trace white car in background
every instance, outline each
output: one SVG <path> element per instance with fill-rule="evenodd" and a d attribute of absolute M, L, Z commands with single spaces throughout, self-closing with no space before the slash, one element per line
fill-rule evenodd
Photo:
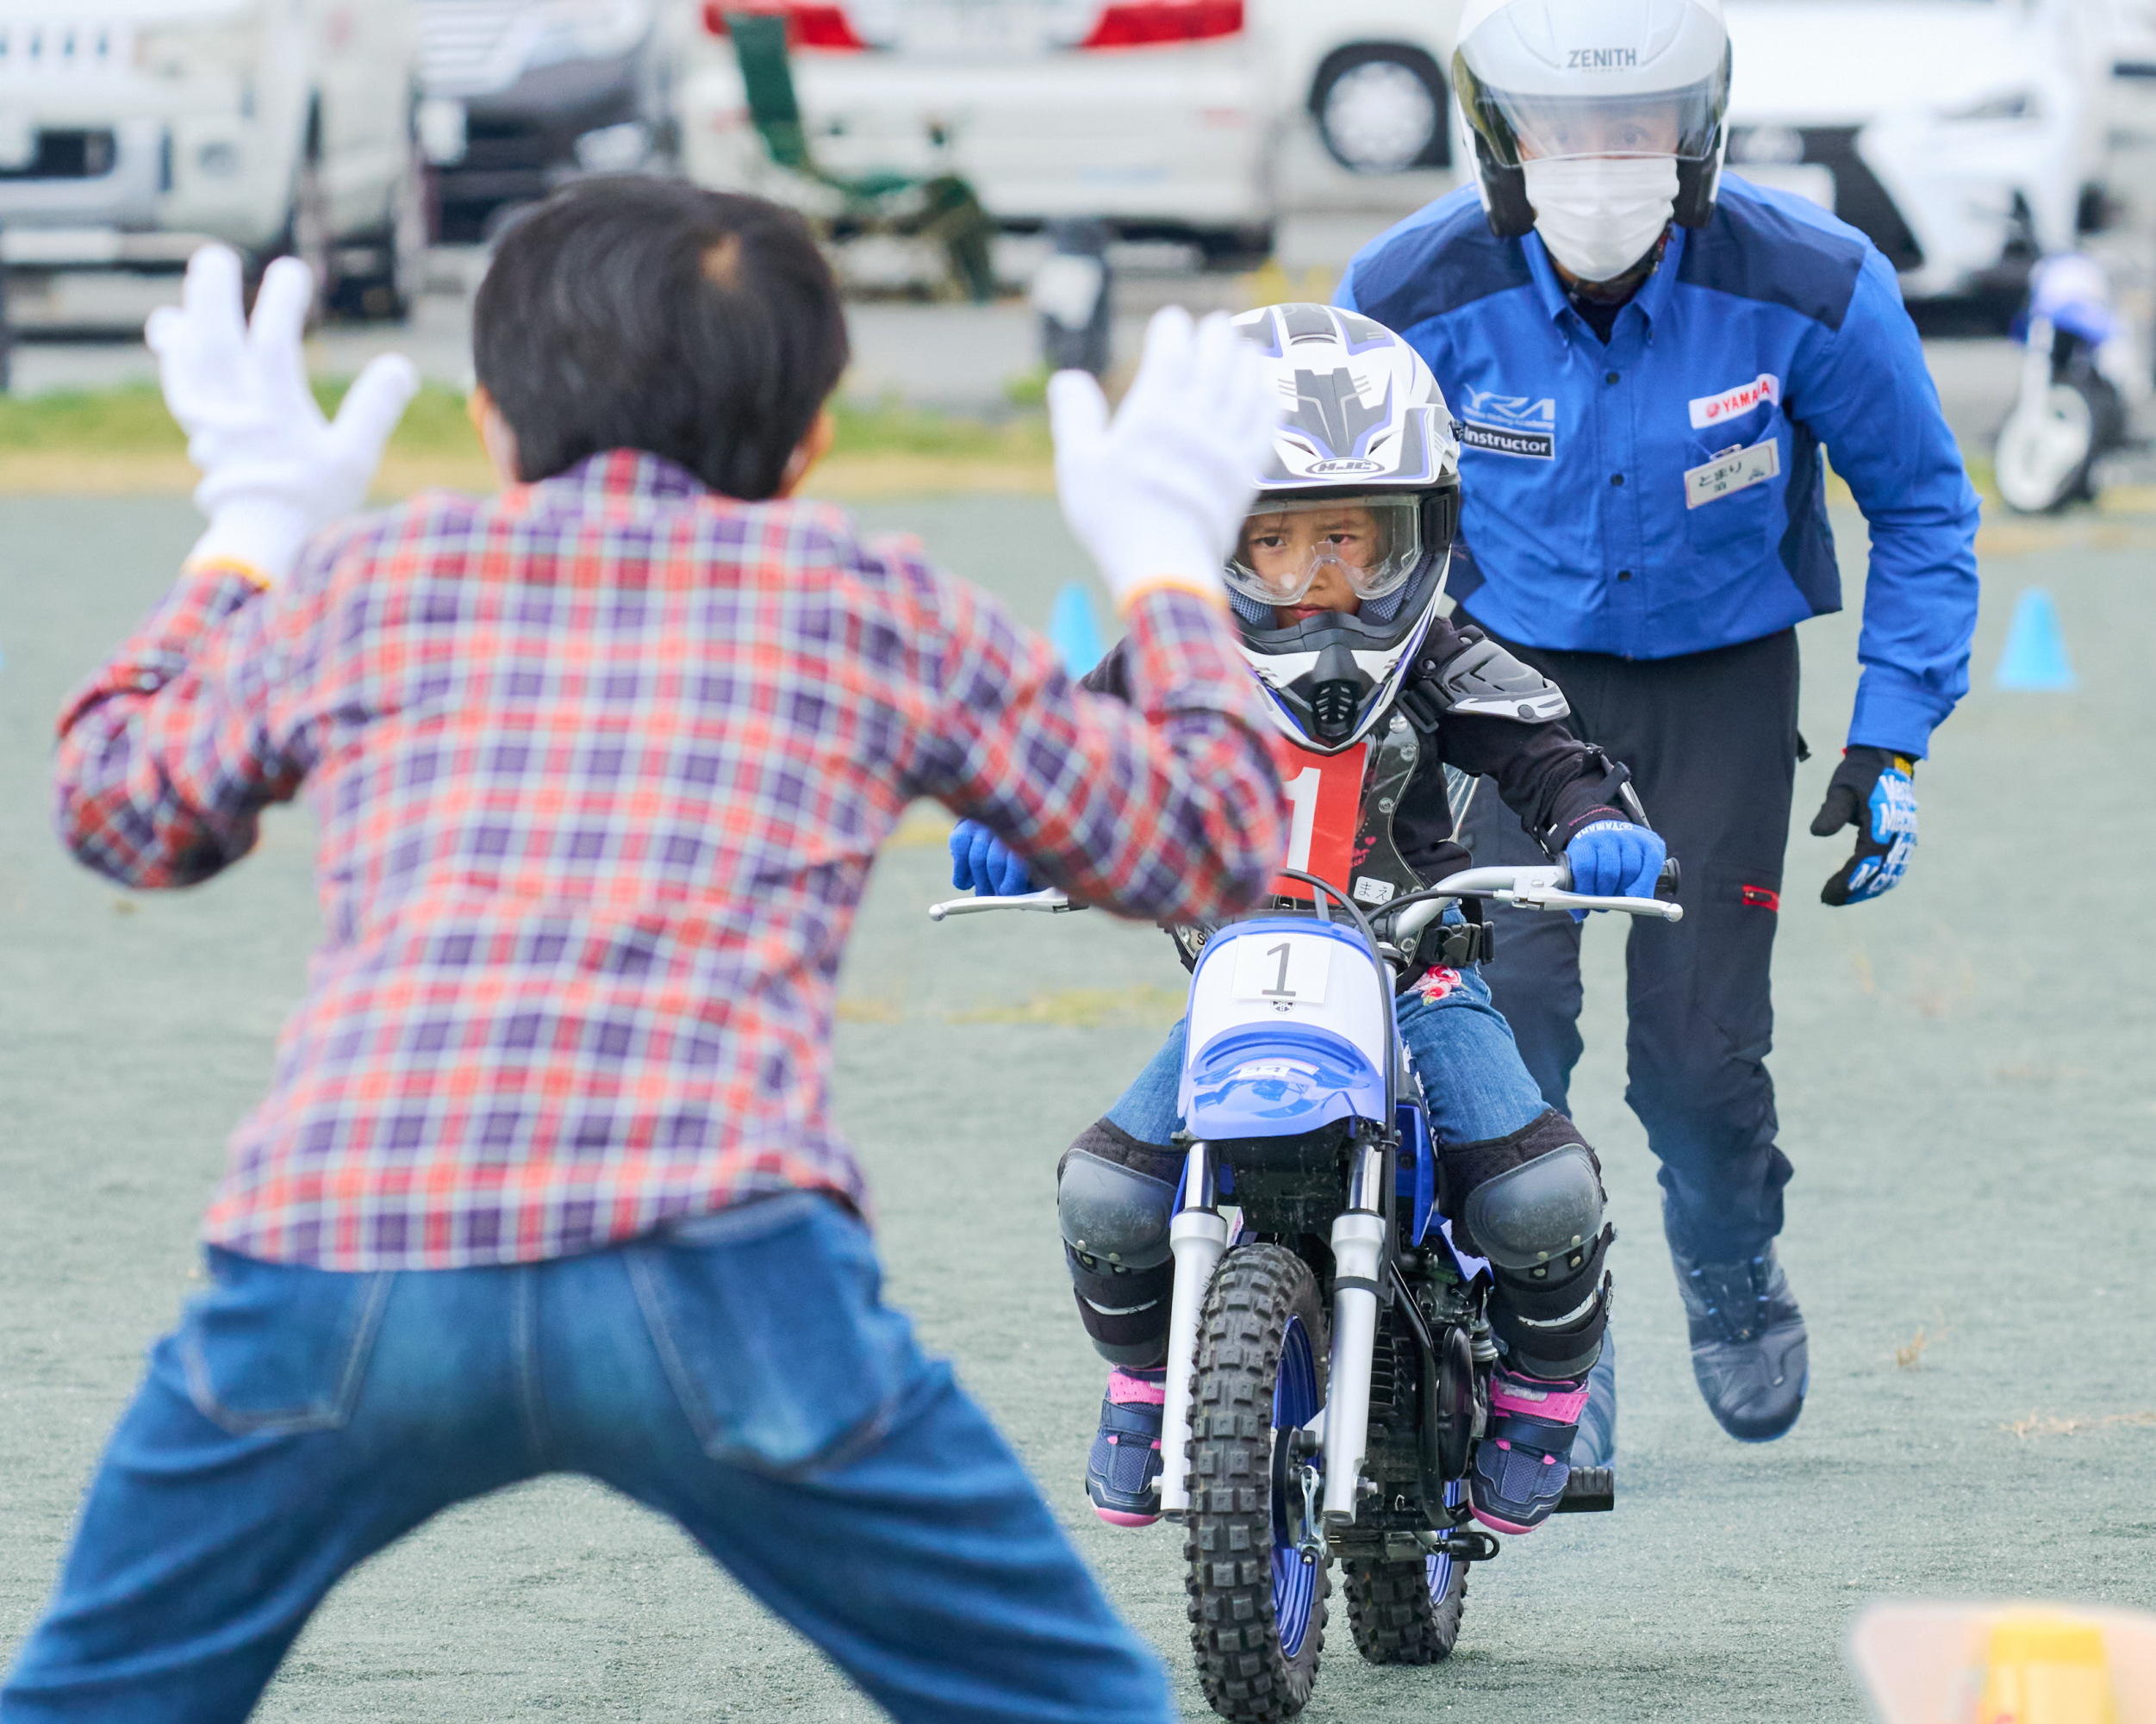
<path fill-rule="evenodd" d="M 1414 208 L 1452 184 L 1444 73 L 1458 5 L 1414 0 L 1321 6 L 1310 0 L 789 0 L 795 81 L 812 146 L 823 165 L 839 172 L 954 171 L 969 178 L 1000 224 L 1019 231 L 1063 218 L 1101 217 L 1123 238 L 1187 240 L 1217 262 L 1265 256 L 1287 189 L 1391 215 Z M 764 160 L 723 28 L 724 3 L 705 4 L 679 86 L 682 164 L 692 179 L 815 205 L 815 190 Z"/>
<path fill-rule="evenodd" d="M 224 240 L 256 263 L 287 251 L 315 265 L 327 302 L 365 315 L 401 315 L 413 292 L 427 235 L 424 187 L 413 142 L 415 40 L 404 0 L 0 0 L 0 254 L 22 298 L 34 299 L 41 278 L 59 271 L 174 270 L 204 240 Z"/>
<path fill-rule="evenodd" d="M 2109 70 L 2089 9 L 2078 0 L 1728 0 L 1733 58 L 1728 167 L 1741 177 L 1804 193 L 1866 233 L 1895 265 L 1908 297 L 2018 296 L 2036 257 L 2073 246 L 2078 232 L 2100 215 L 2105 166 L 2102 83 Z"/>

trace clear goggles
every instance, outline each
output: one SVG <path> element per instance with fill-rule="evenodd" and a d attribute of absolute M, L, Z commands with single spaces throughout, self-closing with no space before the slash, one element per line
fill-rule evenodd
<path fill-rule="evenodd" d="M 1723 78 L 1718 77 L 1686 89 L 1656 94 L 1589 97 L 1514 94 L 1475 80 L 1473 90 L 1463 90 L 1470 117 L 1503 166 L 1516 167 L 1529 160 L 1591 157 L 1673 157 L 1681 160 L 1703 160 L 1712 153 L 1724 106 Z"/>
<path fill-rule="evenodd" d="M 1299 603 L 1328 576 L 1343 584 L 1360 601 L 1380 600 L 1402 588 L 1420 564 L 1423 554 L 1420 504 L 1413 495 L 1375 495 L 1320 500 L 1262 501 L 1245 520 L 1236 549 L 1225 569 L 1225 579 L 1235 591 L 1261 604 L 1284 607 Z"/>

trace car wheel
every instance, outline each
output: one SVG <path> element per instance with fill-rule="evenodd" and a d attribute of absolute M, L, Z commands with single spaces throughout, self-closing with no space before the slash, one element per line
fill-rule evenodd
<path fill-rule="evenodd" d="M 346 315 L 365 321 L 402 321 L 408 314 L 420 289 L 430 236 L 432 194 L 427 174 L 415 147 L 408 156 L 390 191 L 389 208 L 381 227 L 353 248 L 366 256 L 370 267 L 343 272 L 337 283 L 333 308 Z"/>
<path fill-rule="evenodd" d="M 1321 141 L 1335 160 L 1350 171 L 1377 176 L 1449 165 L 1446 86 L 1435 62 L 1421 50 L 1402 47 L 1368 46 L 1338 51 L 1326 60 L 1313 84 L 1309 104 Z"/>
<path fill-rule="evenodd" d="M 263 273 L 271 261 L 280 256 L 296 256 L 308 265 L 314 282 L 314 298 L 308 314 L 309 327 L 319 321 L 336 289 L 335 265 L 327 203 L 318 161 L 310 152 L 296 171 L 284 231 L 275 242 L 249 260 L 245 290 L 250 310 Z"/>

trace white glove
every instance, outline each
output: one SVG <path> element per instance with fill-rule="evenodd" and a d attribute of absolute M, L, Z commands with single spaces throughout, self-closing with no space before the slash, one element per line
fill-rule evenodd
<path fill-rule="evenodd" d="M 1075 535 L 1093 556 L 1119 607 L 1127 607 L 1143 589 L 1163 583 L 1186 587 L 1224 607 L 1224 565 L 1237 542 L 1281 415 L 1255 350 L 1220 313 L 1194 325 L 1187 311 L 1170 306 L 1151 319 L 1137 377 L 1112 420 L 1098 382 L 1083 371 L 1066 370 L 1050 378 L 1047 399 L 1054 436 L 1058 489 L 1065 517 Z"/>
<path fill-rule="evenodd" d="M 264 274 L 251 325 L 243 320 L 240 261 L 229 247 L 208 245 L 194 252 L 186 272 L 181 308 L 161 308 L 148 319 L 145 339 L 158 357 L 165 404 L 189 439 L 190 457 L 204 475 L 194 498 L 210 522 L 188 561 L 239 563 L 270 585 L 288 576 L 308 537 L 362 505 L 387 439 L 419 385 L 415 368 L 402 356 L 383 355 L 371 362 L 348 391 L 333 423 L 324 419 L 308 387 L 301 342 L 313 291 L 310 271 L 296 258 L 279 258 Z"/>

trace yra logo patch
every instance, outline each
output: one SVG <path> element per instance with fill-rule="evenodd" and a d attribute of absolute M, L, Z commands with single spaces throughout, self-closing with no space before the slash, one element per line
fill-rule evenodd
<path fill-rule="evenodd" d="M 1556 412 L 1555 398 L 1506 395 L 1495 390 L 1469 389 L 1463 397 L 1467 416 L 1457 427 L 1461 445 L 1521 458 L 1548 460 L 1555 459 Z"/>
<path fill-rule="evenodd" d="M 1574 49 L 1568 51 L 1567 70 L 1600 70 L 1636 68 L 1639 63 L 1637 51 L 1629 47 L 1598 49 Z"/>

